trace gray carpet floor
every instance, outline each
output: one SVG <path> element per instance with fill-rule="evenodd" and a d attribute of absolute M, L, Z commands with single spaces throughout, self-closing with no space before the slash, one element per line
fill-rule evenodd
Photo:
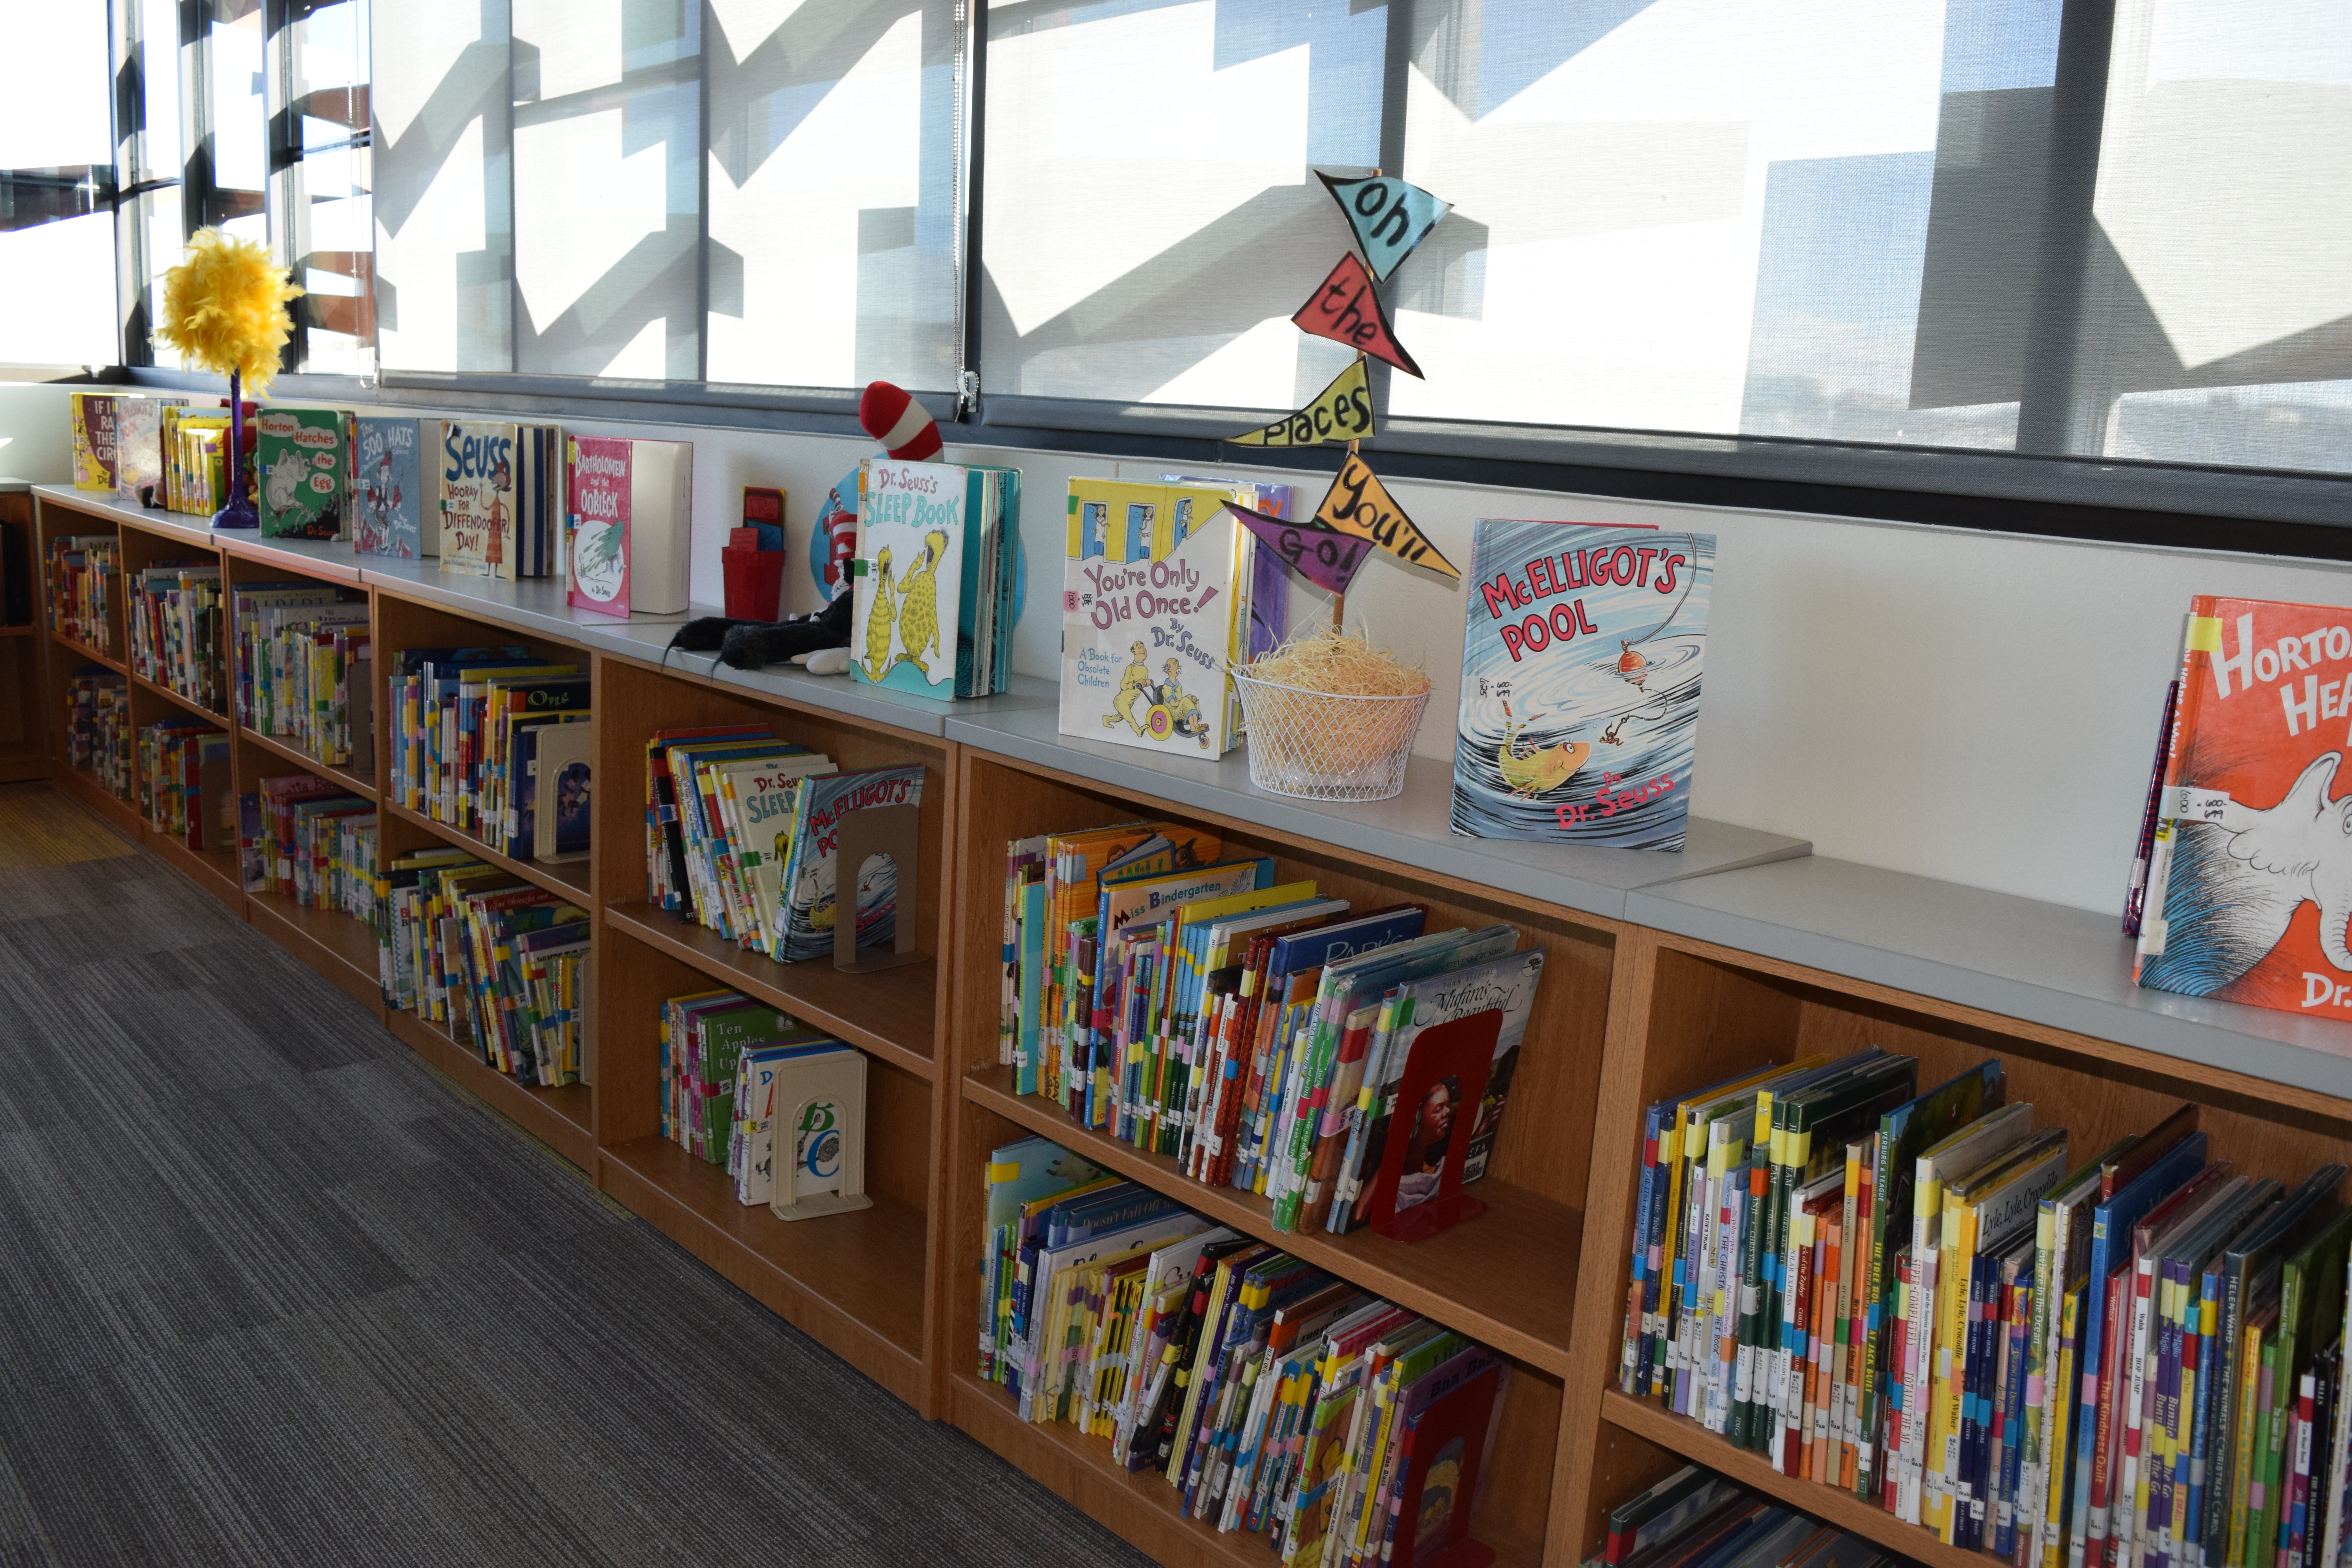
<path fill-rule="evenodd" d="M 590 1188 L 580 1175 L 446 1084 L 338 992 L 145 852 L 126 858 L 0 872 L 0 1563 L 640 1564 L 1141 1564 L 1143 1557 L 963 1435 L 917 1415 Z"/>

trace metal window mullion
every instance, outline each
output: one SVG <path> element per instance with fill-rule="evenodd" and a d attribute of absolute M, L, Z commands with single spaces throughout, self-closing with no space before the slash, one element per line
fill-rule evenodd
<path fill-rule="evenodd" d="M 2061 16 L 2051 110 L 2043 203 L 2042 242 L 2025 347 L 2016 442 L 2018 452 L 2053 456 L 2096 456 L 2104 446 L 2105 397 L 2085 369 L 2087 342 L 2095 326 L 2090 296 L 2096 227 L 2094 207 L 2101 153 L 2116 0 L 2064 0 Z"/>
<path fill-rule="evenodd" d="M 958 100 L 952 119 L 959 144 L 954 153 L 960 187 L 959 243 L 954 256 L 958 370 L 955 391 L 957 418 L 976 422 L 982 393 L 982 195 L 987 40 L 985 0 L 956 0 L 956 16 L 961 30 L 962 68 L 956 77 Z"/>

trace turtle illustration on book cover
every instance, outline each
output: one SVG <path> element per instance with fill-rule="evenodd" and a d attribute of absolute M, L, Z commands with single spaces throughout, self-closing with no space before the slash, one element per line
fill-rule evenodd
<path fill-rule="evenodd" d="M 1716 545 L 1714 536 L 1645 527 L 1484 519 L 1476 524 L 1468 600 L 1451 826 L 1464 836 L 1676 851 L 1684 845 Z"/>

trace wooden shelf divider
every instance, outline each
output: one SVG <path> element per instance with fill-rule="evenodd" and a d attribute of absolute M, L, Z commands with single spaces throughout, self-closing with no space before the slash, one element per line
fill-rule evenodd
<path fill-rule="evenodd" d="M 50 639 L 81 661 L 100 664 L 120 674 L 128 674 L 128 666 L 122 658 L 103 653 L 60 632 L 51 631 Z"/>
<path fill-rule="evenodd" d="M 587 883 L 588 861 L 548 862 L 509 857 L 456 825 L 441 823 L 387 798 L 382 798 L 379 806 L 384 814 L 420 827 L 502 869 L 585 907 L 591 900 Z"/>
<path fill-rule="evenodd" d="M 373 779 L 352 770 L 348 766 L 321 761 L 304 749 L 275 737 L 265 734 L 240 722 L 236 727 L 236 737 L 367 799 L 377 799 L 377 789 Z"/>
<path fill-rule="evenodd" d="M 930 1046 L 936 1021 L 937 963 L 933 960 L 869 974 L 848 974 L 834 968 L 829 957 L 788 965 L 750 951 L 698 924 L 688 923 L 650 904 L 638 902 L 605 908 L 604 926 L 652 946 L 815 1027 L 927 1079 L 935 1073 Z"/>

